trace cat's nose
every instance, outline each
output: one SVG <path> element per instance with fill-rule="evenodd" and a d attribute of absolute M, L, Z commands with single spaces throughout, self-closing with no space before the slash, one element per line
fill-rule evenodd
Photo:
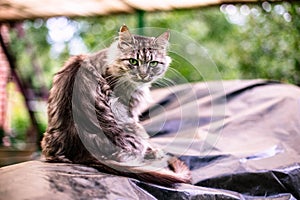
<path fill-rule="evenodd" d="M 143 79 L 147 77 L 147 74 L 140 74 L 140 77 Z"/>

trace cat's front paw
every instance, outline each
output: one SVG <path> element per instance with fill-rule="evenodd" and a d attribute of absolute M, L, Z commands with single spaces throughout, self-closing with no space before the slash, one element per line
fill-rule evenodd
<path fill-rule="evenodd" d="M 133 162 L 142 160 L 142 157 L 138 154 L 134 154 L 130 152 L 126 151 L 122 151 L 124 150 L 120 151 L 119 151 L 113 154 L 111 158 L 116 161 L 119 162 L 127 163 L 131 163 Z"/>
<path fill-rule="evenodd" d="M 144 156 L 145 159 L 159 159 L 164 157 L 165 156 L 165 152 L 161 149 L 150 147 L 148 147 Z"/>

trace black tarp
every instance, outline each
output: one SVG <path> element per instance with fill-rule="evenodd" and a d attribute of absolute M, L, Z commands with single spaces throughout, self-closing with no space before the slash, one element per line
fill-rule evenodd
<path fill-rule="evenodd" d="M 33 161 L 6 167 L 0 168 L 0 199 L 277 199 L 300 199 L 300 147 L 300 89 L 296 86 L 261 80 L 251 80 L 247 81 L 231 81 L 188 84 L 154 90 L 152 93 L 154 98 L 149 109 L 145 110 L 141 118 L 143 124 L 151 136 L 153 143 L 171 153 L 179 156 L 192 170 L 193 184 L 178 184 L 174 189 L 141 182 L 133 179 L 104 174 L 94 169 L 79 165 L 47 163 L 39 161 Z"/>

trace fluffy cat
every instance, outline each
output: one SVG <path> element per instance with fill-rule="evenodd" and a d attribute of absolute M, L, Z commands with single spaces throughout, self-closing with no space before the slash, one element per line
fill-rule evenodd
<path fill-rule="evenodd" d="M 169 31 L 155 38 L 133 35 L 129 31 L 125 25 L 120 28 L 118 39 L 109 47 L 91 55 L 80 55 L 71 58 L 59 72 L 55 75 L 48 102 L 48 127 L 42 141 L 42 151 L 47 161 L 56 162 L 66 162 L 83 164 L 95 167 L 101 171 L 136 178 L 140 180 L 163 185 L 171 185 L 175 183 L 189 183 L 191 179 L 189 169 L 177 158 L 166 154 L 161 150 L 153 147 L 148 140 L 148 135 L 138 120 L 141 109 L 149 98 L 149 88 L 152 82 L 163 76 L 168 67 L 171 60 L 167 55 L 167 49 L 169 37 Z"/>

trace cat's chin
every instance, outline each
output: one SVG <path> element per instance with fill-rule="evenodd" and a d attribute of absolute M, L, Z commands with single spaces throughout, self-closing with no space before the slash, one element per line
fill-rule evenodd
<path fill-rule="evenodd" d="M 146 80 L 142 79 L 135 79 L 137 80 L 133 80 L 136 84 L 141 85 L 146 84 L 150 84 L 154 81 L 152 79 L 150 80 L 151 79 Z"/>

